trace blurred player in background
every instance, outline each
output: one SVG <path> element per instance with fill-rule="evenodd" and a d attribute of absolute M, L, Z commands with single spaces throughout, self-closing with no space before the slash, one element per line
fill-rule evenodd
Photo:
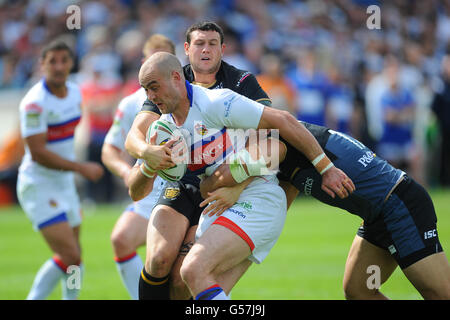
<path fill-rule="evenodd" d="M 76 299 L 79 294 L 79 287 L 71 288 L 67 286 L 67 268 L 73 265 L 80 266 L 82 274 L 80 238 L 81 210 L 74 180 L 74 171 L 93 182 L 101 178 L 104 172 L 100 164 L 91 162 L 75 162 L 74 137 L 75 129 L 81 118 L 81 95 L 78 86 L 66 80 L 73 66 L 73 55 L 69 47 L 63 42 L 56 41 L 49 44 L 43 49 L 40 62 L 44 78 L 31 88 L 20 103 L 20 111 L 21 133 L 25 143 L 25 154 L 19 170 L 17 189 L 19 202 L 36 230 L 40 231 L 54 255 L 39 269 L 27 299 L 45 299 L 62 278 L 63 299 Z"/>
<path fill-rule="evenodd" d="M 142 259 L 137 255 L 136 249 L 145 243 L 148 221 L 151 212 L 159 197 L 160 188 L 163 183 L 162 178 L 157 178 L 154 183 L 153 192 L 143 199 L 127 207 L 116 223 L 111 235 L 111 240 L 115 256 L 116 263 L 120 276 L 132 299 L 137 300 L 138 296 L 139 275 L 143 267 Z M 128 178 L 131 168 L 129 156 L 126 154 L 124 145 L 126 137 L 136 115 L 140 110 L 147 97 L 144 89 L 142 88 L 122 99 L 116 112 L 114 122 L 107 134 L 102 150 L 102 162 L 115 175 L 123 179 L 124 184 L 128 187 Z M 163 51 L 175 54 L 175 47 L 171 40 L 161 34 L 154 34 L 145 42 L 143 49 L 144 61 L 154 53 L 159 51 Z"/>

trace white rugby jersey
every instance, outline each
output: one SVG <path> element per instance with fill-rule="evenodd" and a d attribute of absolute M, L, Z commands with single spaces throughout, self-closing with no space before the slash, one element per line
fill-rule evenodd
<path fill-rule="evenodd" d="M 134 119 L 136 115 L 141 109 L 144 102 L 147 98 L 145 91 L 142 87 L 139 90 L 128 96 L 122 99 L 116 111 L 113 124 L 107 134 L 105 138 L 105 143 L 113 145 L 121 150 L 125 150 L 124 144 L 128 133 L 132 126 Z"/>
<path fill-rule="evenodd" d="M 188 165 L 188 169 L 193 173 L 197 175 L 204 174 L 211 175 L 214 171 L 229 155 L 240 150 L 245 144 L 245 140 L 236 141 L 236 136 L 230 136 L 228 129 L 257 129 L 264 107 L 263 105 L 244 96 L 240 95 L 229 89 L 219 89 L 211 90 L 186 82 L 186 85 L 191 105 L 189 113 L 183 125 L 179 127 L 182 131 L 187 141 L 191 154 Z M 175 123 L 171 114 L 163 114 L 160 118 Z"/>
<path fill-rule="evenodd" d="M 74 135 L 75 129 L 81 118 L 81 93 L 78 86 L 74 83 L 70 82 L 66 82 L 67 90 L 67 96 L 63 98 L 59 98 L 52 94 L 46 85 L 44 79 L 42 79 L 30 89 L 20 103 L 20 118 L 21 134 L 23 138 L 43 133 L 47 133 L 47 139 L 46 148 L 64 158 L 73 161 L 75 160 L 74 139 Z M 68 177 L 73 177 L 73 172 L 50 169 L 43 166 L 32 160 L 32 156 L 27 145 L 19 171 L 21 178 L 26 178 L 35 180 L 41 177 L 45 178 Z"/>

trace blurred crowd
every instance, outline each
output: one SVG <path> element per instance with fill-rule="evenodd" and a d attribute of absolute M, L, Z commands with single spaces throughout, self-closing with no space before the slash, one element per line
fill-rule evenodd
<path fill-rule="evenodd" d="M 388 2 L 364 0 L 153 0 L 95 0 L 91 1 L 59 0 L 8 1 L 0 0 L 0 89 L 13 88 L 28 88 L 40 78 L 38 59 L 41 47 L 53 38 L 62 37 L 72 46 L 76 54 L 76 64 L 72 77 L 82 88 L 88 133 L 86 157 L 92 160 L 100 160 L 100 150 L 104 137 L 112 122 L 114 112 L 120 99 L 138 88 L 137 74 L 142 58 L 141 47 L 149 34 L 160 33 L 166 35 L 177 45 L 176 52 L 183 63 L 188 63 L 184 54 L 185 31 L 192 23 L 204 20 L 214 20 L 224 29 L 226 46 L 224 60 L 239 68 L 253 72 L 272 100 L 274 107 L 288 110 L 299 119 L 326 126 L 351 135 L 368 145 L 380 156 L 406 171 L 424 185 L 450 186 L 450 173 L 446 166 L 450 164 L 450 1 L 393 0 Z M 111 177 L 106 176 L 102 187 L 95 186 L 89 194 L 95 194 L 95 201 L 110 201 L 114 195 Z M 66 23 L 70 15 L 66 11 L 70 5 L 77 5 L 81 10 L 81 29 L 69 30 Z M 367 20 L 373 14 L 366 11 L 371 4 L 379 6 L 380 29 L 368 29 Z"/>

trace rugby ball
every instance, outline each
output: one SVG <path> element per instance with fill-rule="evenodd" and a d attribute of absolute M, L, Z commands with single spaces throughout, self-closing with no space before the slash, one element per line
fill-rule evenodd
<path fill-rule="evenodd" d="M 185 140 L 179 129 L 177 128 L 175 124 L 165 120 L 161 120 L 154 121 L 147 131 L 146 140 L 148 144 L 152 136 L 157 133 L 156 141 L 156 145 L 163 145 L 173 138 L 179 137 L 179 139 L 174 146 L 178 145 L 180 142 L 188 151 Z M 170 181 L 179 181 L 184 175 L 186 171 L 187 167 L 187 161 L 184 161 L 184 158 L 177 157 L 173 154 L 172 160 L 176 165 L 173 167 L 166 169 L 157 171 L 158 175 L 164 179 Z M 177 150 L 180 150 L 180 146 L 178 146 Z"/>

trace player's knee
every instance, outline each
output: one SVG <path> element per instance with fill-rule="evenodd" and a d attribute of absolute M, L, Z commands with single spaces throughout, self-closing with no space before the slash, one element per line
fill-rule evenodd
<path fill-rule="evenodd" d="M 205 279 L 210 277 L 214 277 L 213 271 L 214 269 L 213 265 L 206 259 L 202 255 L 202 248 L 194 246 L 184 260 L 182 265 L 180 269 L 180 273 L 183 280 L 190 288 L 200 279 Z"/>
<path fill-rule="evenodd" d="M 355 288 L 349 287 L 344 286 L 344 295 L 346 300 L 357 300 L 359 295 L 360 296 L 362 295 L 358 294 L 358 290 L 353 289 Z"/>
<path fill-rule="evenodd" d="M 358 285 L 353 281 L 344 280 L 343 285 L 343 289 L 345 297 L 348 300 L 352 300 L 363 299 L 364 296 L 362 287 Z"/>
<path fill-rule="evenodd" d="M 190 285 L 195 278 L 196 276 L 196 271 L 193 264 L 188 260 L 184 260 L 183 264 L 180 269 L 180 274 L 181 278 L 186 285 L 190 286 Z"/>
<path fill-rule="evenodd" d="M 350 300 L 352 300 L 353 293 L 353 289 L 350 283 L 349 282 L 344 280 L 343 285 L 343 290 L 345 298 L 345 299 Z"/>
<path fill-rule="evenodd" d="M 114 253 L 117 257 L 122 257 L 127 255 L 131 253 L 135 250 L 130 244 L 130 242 L 127 236 L 124 232 L 120 231 L 117 231 L 113 230 L 113 231 L 110 238 Z"/>
<path fill-rule="evenodd" d="M 358 290 L 353 288 L 346 288 L 348 289 L 344 289 L 344 295 L 346 300 L 364 300 L 368 298 L 368 295 L 363 292 L 362 290 Z"/>
<path fill-rule="evenodd" d="M 180 269 L 180 274 L 183 281 L 190 287 L 195 280 L 196 279 L 203 273 L 203 269 L 199 261 L 195 256 L 191 257 L 188 255 L 183 262 L 183 263 Z"/>
<path fill-rule="evenodd" d="M 379 290 L 377 289 L 369 289 L 365 286 L 356 285 L 353 283 L 344 282 L 343 288 L 344 292 L 345 299 L 350 300 L 367 300 L 374 299 L 378 294 L 379 296 Z"/>
<path fill-rule="evenodd" d="M 157 247 L 152 250 L 147 250 L 146 269 L 152 276 L 157 277 L 163 277 L 169 274 L 174 261 L 176 257 L 176 253 L 174 254 L 173 250 L 166 250 L 162 247 Z"/>
<path fill-rule="evenodd" d="M 64 264 L 68 266 L 73 265 L 79 265 L 79 264 L 81 260 L 81 253 L 79 249 L 75 248 L 67 248 L 58 253 L 57 254 Z"/>

